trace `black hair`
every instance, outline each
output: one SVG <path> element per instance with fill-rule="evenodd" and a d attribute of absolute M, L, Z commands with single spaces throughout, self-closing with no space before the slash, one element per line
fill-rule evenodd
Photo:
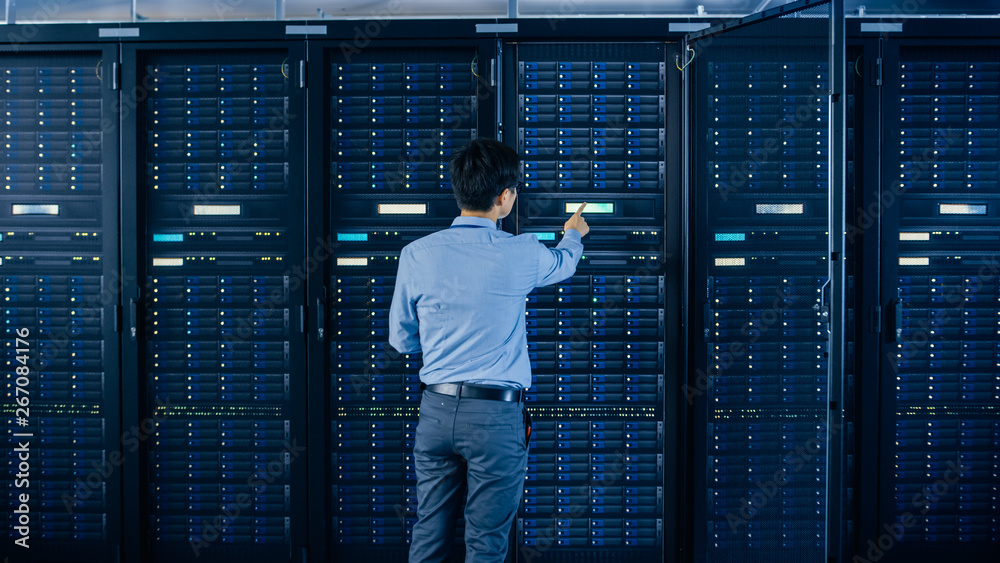
<path fill-rule="evenodd" d="M 505 189 L 514 187 L 519 179 L 520 168 L 518 154 L 513 149 L 498 141 L 486 138 L 476 138 L 454 154 L 449 164 L 449 169 L 453 192 L 459 207 L 464 210 L 486 212 L 493 208 L 495 198 L 500 195 Z"/>

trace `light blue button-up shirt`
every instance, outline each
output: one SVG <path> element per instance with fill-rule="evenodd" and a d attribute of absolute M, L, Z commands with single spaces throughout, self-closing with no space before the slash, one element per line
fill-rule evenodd
<path fill-rule="evenodd" d="M 419 373 L 424 384 L 466 382 L 524 388 L 530 387 L 531 375 L 525 328 L 525 297 L 536 287 L 557 283 L 573 275 L 583 251 L 580 232 L 570 228 L 555 248 L 547 248 L 532 234 L 514 235 L 497 229 L 490 219 L 474 217 L 457 217 L 449 229 L 439 231 L 410 243 L 401 252 L 389 319 L 389 342 L 399 353 L 423 353 L 423 364 Z"/>

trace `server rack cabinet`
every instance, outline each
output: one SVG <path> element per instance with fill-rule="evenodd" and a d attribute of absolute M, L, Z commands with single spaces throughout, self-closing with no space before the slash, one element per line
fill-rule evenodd
<path fill-rule="evenodd" d="M 323 192 L 313 200 L 324 210 L 322 235 L 333 244 L 332 257 L 318 284 L 326 288 L 326 298 L 319 296 L 318 311 L 325 315 L 325 371 L 329 404 L 326 490 L 331 499 L 329 527 L 333 559 L 358 558 L 385 562 L 405 560 L 416 512 L 415 477 L 412 450 L 419 400 L 419 355 L 400 355 L 387 343 L 387 322 L 399 252 L 407 242 L 448 226 L 458 213 L 446 168 L 453 151 L 477 136 L 490 136 L 495 122 L 494 92 L 497 85 L 494 41 L 413 42 L 378 41 L 356 51 L 335 43 L 313 45 L 310 58 L 323 66 L 310 97 L 311 123 L 322 125 L 311 136 L 316 163 L 311 176 Z M 456 557 L 464 555 L 462 524 L 456 529 Z"/>
<path fill-rule="evenodd" d="M 691 310 L 701 312 L 693 324 L 690 381 L 685 388 L 696 436 L 693 451 L 694 561 L 823 560 L 827 557 L 827 441 L 838 429 L 827 425 L 828 329 L 823 316 L 830 304 L 824 297 L 830 278 L 830 215 L 829 210 L 831 131 L 828 93 L 831 77 L 830 4 L 802 2 L 691 35 L 688 42 L 696 57 L 690 63 L 692 233 Z"/>
<path fill-rule="evenodd" d="M 977 28 L 937 22 L 906 36 L 883 38 L 883 174 L 879 200 L 883 252 L 880 305 L 886 313 L 880 374 L 878 516 L 859 536 L 859 555 L 887 561 L 939 560 L 954 557 L 994 561 L 1000 553 L 997 483 L 1000 427 L 996 414 L 998 406 L 998 269 L 997 265 L 998 163 L 997 113 L 1000 88 L 999 46 L 994 39 L 977 39 Z"/>
<path fill-rule="evenodd" d="M 665 385 L 679 386 L 675 363 L 665 355 L 666 342 L 677 342 L 676 317 L 666 320 L 668 246 L 677 242 L 678 221 L 667 224 L 667 186 L 678 187 L 679 168 L 667 169 L 667 126 L 676 126 L 679 104 L 673 95 L 668 106 L 667 44 L 661 43 L 517 43 L 506 44 L 508 90 L 515 90 L 505 98 L 505 142 L 516 147 L 524 162 L 524 188 L 517 203 L 516 234 L 533 233 L 542 241 L 558 241 L 565 219 L 585 200 L 592 226 L 576 276 L 528 295 L 526 318 L 533 379 L 528 399 L 534 421 L 524 499 L 517 521 L 517 558 L 528 561 L 599 561 L 663 560 L 664 472 L 674 484 L 673 458 L 664 459 Z M 670 211 L 678 211 L 679 189 L 673 189 Z M 669 276 L 675 299 L 677 276 Z"/>
<path fill-rule="evenodd" d="M 122 279 L 118 249 L 118 124 L 115 116 L 114 47 L 87 45 L 38 46 L 20 44 L 1 50 L 4 114 L 3 182 L 0 197 L 0 275 L 3 279 L 1 316 L 3 329 L 7 469 L 1 486 L 8 504 L 1 521 L 6 532 L 0 550 L 24 561 L 57 561 L 72 549 L 80 561 L 108 561 L 120 556 L 122 496 L 119 391 L 120 382 L 117 310 Z"/>
<path fill-rule="evenodd" d="M 139 508 L 144 538 L 141 560 L 192 560 L 207 553 L 214 559 L 263 561 L 302 560 L 306 542 L 306 432 L 303 405 L 306 401 L 303 250 L 305 246 L 304 143 L 305 133 L 304 44 L 275 42 L 271 44 L 148 44 L 123 48 L 124 91 L 137 93 L 135 111 L 123 130 L 123 145 L 129 146 L 125 196 L 135 203 L 139 218 L 132 231 L 139 239 L 134 273 L 141 282 L 130 297 L 131 340 L 139 353 L 141 416 L 153 421 L 154 429 L 141 450 Z"/>

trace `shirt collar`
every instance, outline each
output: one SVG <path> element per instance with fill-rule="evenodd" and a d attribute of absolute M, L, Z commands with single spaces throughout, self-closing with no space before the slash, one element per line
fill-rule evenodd
<path fill-rule="evenodd" d="M 485 227 L 496 231 L 496 223 L 486 218 L 467 216 L 458 216 L 453 221 L 452 226 L 459 225 L 464 225 L 476 227 Z"/>

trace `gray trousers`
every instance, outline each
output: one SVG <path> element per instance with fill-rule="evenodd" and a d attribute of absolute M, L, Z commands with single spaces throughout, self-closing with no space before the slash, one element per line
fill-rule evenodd
<path fill-rule="evenodd" d="M 522 495 L 526 470 L 527 448 L 521 403 L 456 397 L 425 391 L 422 398 L 414 445 L 414 458 L 417 481 L 418 520 L 413 529 L 409 557 L 410 563 L 436 563 L 446 561 L 452 548 L 456 523 L 464 501 L 466 563 L 502 563 L 508 550 L 508 535 Z"/>

